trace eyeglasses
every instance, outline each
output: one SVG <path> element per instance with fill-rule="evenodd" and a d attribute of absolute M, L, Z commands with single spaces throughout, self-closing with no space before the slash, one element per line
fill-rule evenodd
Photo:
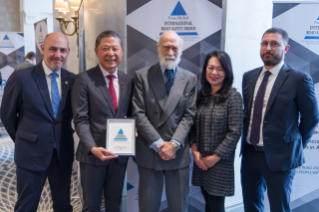
<path fill-rule="evenodd" d="M 281 46 L 282 46 L 282 45 L 276 42 L 269 42 L 271 43 L 265 42 L 260 43 L 261 47 L 266 48 L 267 48 L 270 43 L 270 47 L 273 48 L 277 48 Z"/>

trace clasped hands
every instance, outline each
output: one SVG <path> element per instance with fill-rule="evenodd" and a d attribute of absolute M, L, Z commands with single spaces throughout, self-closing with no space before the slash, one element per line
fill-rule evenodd
<path fill-rule="evenodd" d="M 157 148 L 161 150 L 158 151 L 159 156 L 164 160 L 170 160 L 175 158 L 176 156 L 176 151 L 172 143 L 168 141 L 164 142 L 163 142 L 158 145 Z"/>
<path fill-rule="evenodd" d="M 199 151 L 193 151 L 194 159 L 196 164 L 199 168 L 203 170 L 207 170 L 209 168 L 213 167 L 221 158 L 218 156 L 214 154 L 214 155 L 203 157 Z"/>

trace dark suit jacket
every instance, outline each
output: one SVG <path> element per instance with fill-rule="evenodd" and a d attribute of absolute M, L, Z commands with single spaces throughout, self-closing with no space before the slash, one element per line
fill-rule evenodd
<path fill-rule="evenodd" d="M 9 78 L 5 87 L 1 107 L 1 119 L 9 135 L 15 143 L 15 163 L 20 167 L 34 171 L 44 171 L 49 165 L 52 157 L 55 140 L 57 144 L 57 151 L 61 167 L 64 168 L 71 166 L 74 159 L 74 146 L 73 135 L 74 131 L 71 126 L 72 115 L 71 102 L 71 88 L 74 81 L 75 75 L 61 68 L 61 82 L 62 96 L 57 118 L 54 118 L 48 87 L 42 63 L 40 63 L 36 66 L 23 70 L 13 72 Z"/>
<path fill-rule="evenodd" d="M 76 131 L 80 139 L 80 141 L 76 155 L 76 159 L 81 162 L 96 165 L 106 165 L 109 161 L 102 161 L 89 151 L 94 147 L 105 147 L 106 143 L 106 121 L 107 117 L 117 117 L 122 118 L 128 115 L 132 92 L 133 80 L 121 71 L 118 71 L 119 84 L 120 88 L 119 102 L 117 115 L 115 115 L 113 104 L 111 98 L 105 79 L 99 66 L 98 66 L 80 74 L 76 77 L 72 91 L 72 105 L 74 117 L 74 122 Z M 119 157 L 120 162 L 126 162 L 128 158 L 124 157 Z"/>
<path fill-rule="evenodd" d="M 190 72 L 182 69 L 178 67 L 174 77 L 174 82 L 171 88 L 169 96 L 167 97 L 163 76 L 161 70 L 160 65 L 158 64 L 140 70 L 135 73 L 135 86 L 132 103 L 133 103 L 133 114 L 136 118 L 136 124 L 139 135 L 137 139 L 136 150 L 137 151 L 135 160 L 138 165 L 147 168 L 158 170 L 164 170 L 184 168 L 188 166 L 190 162 L 189 145 L 188 134 L 193 124 L 195 115 L 196 97 L 195 87 L 197 82 L 196 76 Z M 176 153 L 176 158 L 168 161 L 162 159 L 157 152 L 149 148 L 150 145 L 161 137 L 165 141 L 175 140 L 181 143 L 181 147 Z"/>
<path fill-rule="evenodd" d="M 307 144 L 313 134 L 315 127 L 319 120 L 318 113 L 318 108 L 317 101 L 312 80 L 310 76 L 304 72 L 295 70 L 284 64 L 278 75 L 271 92 L 265 112 L 263 126 L 262 130 L 265 154 L 270 169 L 277 171 L 283 171 L 295 168 L 302 165 L 305 161 L 304 156 L 303 149 Z M 257 79 L 262 68 L 257 69 L 244 73 L 242 85 L 244 108 L 244 122 L 242 138 L 242 145 L 241 152 L 245 148 L 246 140 L 249 124 L 254 91 Z M 297 122 L 300 116 L 300 124 Z"/>

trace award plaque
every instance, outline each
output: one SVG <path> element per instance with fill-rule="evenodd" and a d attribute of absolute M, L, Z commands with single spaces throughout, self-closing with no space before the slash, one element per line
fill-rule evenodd
<path fill-rule="evenodd" d="M 107 118 L 106 129 L 106 149 L 113 152 L 114 155 L 125 156 L 135 156 L 136 152 L 135 139 L 135 118 Z"/>

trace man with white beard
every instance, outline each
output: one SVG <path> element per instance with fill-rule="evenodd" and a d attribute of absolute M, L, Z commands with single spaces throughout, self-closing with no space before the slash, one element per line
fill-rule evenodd
<path fill-rule="evenodd" d="M 160 62 L 152 66 L 140 70 L 135 73 L 135 87 L 132 101 L 133 103 L 133 114 L 136 118 L 136 123 L 138 134 L 136 146 L 136 155 L 135 162 L 137 163 L 140 177 L 139 182 L 139 212 L 154 212 L 159 211 L 163 187 L 163 176 L 165 177 L 166 195 L 168 203 L 169 211 L 179 212 L 183 212 L 187 211 L 187 199 L 189 175 L 189 165 L 190 161 L 188 133 L 192 125 L 195 114 L 195 109 L 196 95 L 195 88 L 197 80 L 196 76 L 190 72 L 182 69 L 177 66 L 179 64 L 182 52 L 182 40 L 174 31 L 166 31 L 160 38 L 157 48 Z"/>

